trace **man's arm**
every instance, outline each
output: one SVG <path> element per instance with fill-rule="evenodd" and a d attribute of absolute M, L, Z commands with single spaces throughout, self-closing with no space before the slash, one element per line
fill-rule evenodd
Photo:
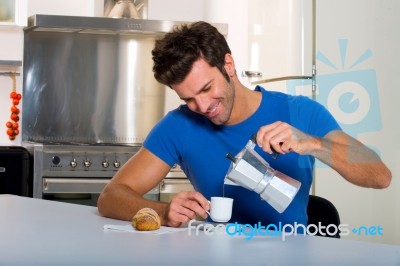
<path fill-rule="evenodd" d="M 357 140 L 339 130 L 332 131 L 322 138 L 317 138 L 304 133 L 286 123 L 278 121 L 260 128 L 257 135 L 257 142 L 267 153 L 272 153 L 272 148 L 278 152 L 284 154 L 292 151 L 304 155 L 312 155 L 334 169 L 348 181 L 359 186 L 375 188 L 385 188 L 389 186 L 391 181 L 391 172 L 381 160 L 376 153 Z"/>
<path fill-rule="evenodd" d="M 169 171 L 169 166 L 142 147 L 137 153 L 124 164 L 109 182 L 99 197 L 97 205 L 100 214 L 112 218 L 124 220 L 131 220 L 138 210 L 145 206 L 156 210 L 159 215 L 165 212 L 167 204 L 144 199 L 143 195 L 158 185 Z"/>
<path fill-rule="evenodd" d="M 143 146 L 136 154 L 125 163 L 107 185 L 99 197 L 97 205 L 100 214 L 107 217 L 123 220 L 131 220 L 138 210 L 145 207 L 154 209 L 160 216 L 162 225 L 179 226 L 183 223 L 187 222 L 195 217 L 196 213 L 202 216 L 206 217 L 205 209 L 208 210 L 208 202 L 199 192 L 181 192 L 173 198 L 170 204 L 145 199 L 143 195 L 158 185 L 170 170 L 170 166 L 146 149 Z"/>
<path fill-rule="evenodd" d="M 319 148 L 312 151 L 309 153 L 331 167 L 344 177 L 345 179 L 354 184 L 365 187 L 378 188 L 385 188 L 389 186 L 391 181 L 391 172 L 381 160 L 377 154 L 359 141 L 346 134 L 343 131 L 337 130 L 328 133 L 325 137 L 319 139 Z"/>

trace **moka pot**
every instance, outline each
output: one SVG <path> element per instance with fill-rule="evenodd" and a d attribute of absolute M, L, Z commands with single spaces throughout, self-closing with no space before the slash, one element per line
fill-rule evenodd
<path fill-rule="evenodd" d="M 229 184 L 238 185 L 258 193 L 262 199 L 269 203 L 274 209 L 280 213 L 284 212 L 296 195 L 301 185 L 299 181 L 292 178 L 274 169 L 254 150 L 255 145 L 255 136 L 253 136 L 242 150 L 235 156 L 234 156 L 229 153 L 225 156 L 232 161 L 224 181 L 224 184 Z M 275 158 L 278 157 L 276 153 Z"/>

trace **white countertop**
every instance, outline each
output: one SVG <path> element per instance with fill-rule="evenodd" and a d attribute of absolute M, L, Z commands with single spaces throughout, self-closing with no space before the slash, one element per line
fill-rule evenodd
<path fill-rule="evenodd" d="M 281 237 L 259 236 L 247 241 L 244 236 L 214 235 L 210 236 L 201 231 L 199 235 L 195 235 L 194 230 L 189 237 L 188 231 L 184 231 L 158 235 L 116 231 L 103 229 L 105 224 L 125 225 L 129 222 L 110 219 L 99 216 L 97 208 L 86 206 L 8 195 L 0 195 L 0 266 L 17 265 L 139 265 L 247 265 L 365 265 L 400 265 L 400 246 L 389 245 L 349 240 L 297 235 L 288 237 L 283 242 Z"/>

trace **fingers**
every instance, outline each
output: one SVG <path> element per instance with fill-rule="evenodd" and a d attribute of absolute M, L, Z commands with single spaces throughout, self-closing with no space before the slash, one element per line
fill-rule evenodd
<path fill-rule="evenodd" d="M 207 212 L 209 209 L 209 204 L 208 202 L 201 193 L 192 191 L 185 191 L 177 194 L 171 201 L 169 205 L 167 216 L 167 225 L 176 227 L 188 222 L 193 219 L 195 219 L 197 214 L 205 219 L 207 216 L 206 210 Z"/>
<path fill-rule="evenodd" d="M 289 124 L 278 121 L 271 124 L 264 126 L 260 128 L 257 134 L 257 142 L 260 147 L 266 152 L 273 155 L 273 156 L 277 157 L 278 153 L 283 154 L 287 153 L 291 151 L 290 141 L 292 133 L 291 127 Z"/>
<path fill-rule="evenodd" d="M 257 133 L 257 143 L 264 151 L 268 153 L 273 154 L 274 150 L 280 154 L 285 154 L 293 151 L 299 154 L 310 154 L 313 149 L 316 149 L 312 146 L 318 145 L 319 142 L 313 137 L 293 127 L 287 123 L 278 121 L 271 124 L 260 127 L 259 131 Z"/>

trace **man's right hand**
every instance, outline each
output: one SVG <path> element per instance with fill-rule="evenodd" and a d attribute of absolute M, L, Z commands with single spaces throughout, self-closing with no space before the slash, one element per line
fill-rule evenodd
<path fill-rule="evenodd" d="M 201 193 L 193 191 L 181 191 L 173 197 L 166 210 L 164 217 L 165 225 L 173 227 L 178 227 L 184 224 L 189 222 L 191 220 L 196 218 L 196 214 L 200 216 L 205 219 L 207 218 L 207 212 L 210 208 L 208 200 L 204 197 Z"/>

